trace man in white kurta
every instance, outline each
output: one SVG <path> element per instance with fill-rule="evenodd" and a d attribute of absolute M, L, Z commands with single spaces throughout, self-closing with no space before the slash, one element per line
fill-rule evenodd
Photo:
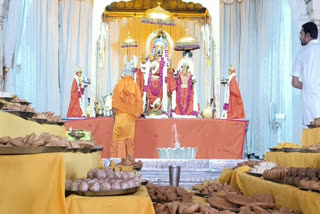
<path fill-rule="evenodd" d="M 318 30 L 316 24 L 309 22 L 301 26 L 303 27 L 300 32 L 300 38 L 302 46 L 303 46 L 296 56 L 293 66 L 292 77 L 292 86 L 302 90 L 302 103 L 303 121 L 303 125 L 306 126 L 312 121 L 316 118 L 320 117 L 320 44 L 317 39 L 318 35 Z"/>

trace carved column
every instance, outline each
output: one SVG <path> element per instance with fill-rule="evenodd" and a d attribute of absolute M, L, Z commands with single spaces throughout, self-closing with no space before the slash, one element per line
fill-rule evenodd
<path fill-rule="evenodd" d="M 317 24 L 319 30 L 320 28 L 320 1 L 318 0 L 305 0 L 305 2 L 307 6 L 307 10 L 310 20 Z M 319 40 L 319 37 L 318 38 Z"/>

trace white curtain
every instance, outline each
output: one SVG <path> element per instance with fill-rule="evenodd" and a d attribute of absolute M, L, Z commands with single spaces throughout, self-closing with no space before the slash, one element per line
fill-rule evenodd
<path fill-rule="evenodd" d="M 65 116 L 67 112 L 70 98 L 71 87 L 76 68 L 79 64 L 83 71 L 83 76 L 87 76 L 90 65 L 91 45 L 90 41 L 91 35 L 92 2 L 88 0 L 83 1 L 65 0 L 58 1 L 44 0 L 10 0 L 8 19 L 6 24 L 5 45 L 5 65 L 12 68 L 9 72 L 6 85 L 6 90 L 17 95 L 22 99 L 27 99 L 38 112 L 47 111 L 55 112 L 55 114 Z"/>
<path fill-rule="evenodd" d="M 88 0 L 79 1 L 71 0 L 61 0 L 59 3 L 59 23 L 60 27 L 59 32 L 59 70 L 60 80 L 61 106 L 61 115 L 66 117 L 69 105 L 72 82 L 76 71 L 76 67 L 80 66 L 83 72 L 82 76 L 88 76 L 88 71 L 90 67 L 91 59 L 91 40 L 92 18 L 92 3 Z M 85 93 L 88 98 L 88 89 Z"/>
<path fill-rule="evenodd" d="M 302 129 L 300 101 L 296 91 L 291 87 L 291 69 L 293 53 L 299 42 L 297 39 L 296 28 L 291 19 L 291 12 L 287 1 L 269 0 L 246 0 L 240 5 L 236 3 L 230 6 L 221 5 L 221 19 L 222 23 L 221 28 L 221 60 L 222 76 L 227 76 L 227 72 L 230 64 L 233 64 L 237 71 L 237 78 L 244 103 L 246 113 L 246 117 L 249 121 L 248 130 L 246 140 L 246 153 L 253 154 L 262 157 L 268 148 L 272 147 L 282 141 L 300 143 L 300 137 Z M 270 125 L 270 113 L 272 104 L 275 104 L 275 113 L 282 113 L 286 114 L 286 119 L 278 129 L 272 129 Z"/>
<path fill-rule="evenodd" d="M 57 114 L 60 114 L 60 99 L 58 83 L 58 22 L 58 1 L 45 0 L 41 1 L 29 0 L 17 1 L 13 0 L 10 4 L 9 9 L 9 17 L 6 28 L 5 46 L 5 61 L 6 65 L 11 67 L 8 76 L 6 90 L 17 95 L 22 99 L 26 99 L 31 102 L 33 107 L 39 112 L 44 111 L 53 111 Z"/>
<path fill-rule="evenodd" d="M 24 13 L 28 11 L 29 10 L 25 9 L 27 1 L 25 0 L 12 0 L 9 2 L 9 6 L 8 15 L 6 19 L 5 28 L 4 35 L 5 33 L 4 54 L 4 65 L 9 68 L 13 68 L 14 58 L 14 52 L 19 49 L 19 43 L 16 42 L 20 40 L 21 33 L 23 28 L 22 27 L 24 15 Z"/>

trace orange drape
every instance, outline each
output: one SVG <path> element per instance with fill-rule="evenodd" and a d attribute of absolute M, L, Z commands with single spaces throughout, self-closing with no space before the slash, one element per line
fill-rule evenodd
<path fill-rule="evenodd" d="M 136 158 L 159 158 L 156 148 L 173 147 L 175 142 L 173 128 L 176 123 L 178 139 L 182 147 L 198 147 L 197 159 L 241 159 L 242 155 L 247 123 L 247 121 L 233 120 L 207 119 L 165 119 L 161 120 L 155 119 L 138 119 L 136 121 L 134 143 L 135 141 L 134 152 Z M 112 144 L 112 131 L 114 122 L 112 118 L 94 118 L 92 119 L 78 120 L 66 122 L 65 126 L 67 130 L 71 127 L 74 129 L 85 129 L 92 132 L 98 145 L 104 145 L 104 151 L 102 151 L 102 157 L 105 158 L 109 157 L 111 142 Z"/>
<path fill-rule="evenodd" d="M 74 79 L 72 84 L 70 100 L 69 108 L 68 110 L 67 117 L 81 117 L 82 115 L 82 111 L 80 107 L 80 104 L 78 94 L 78 88 L 76 80 Z"/>
<path fill-rule="evenodd" d="M 230 87 L 229 104 L 228 108 L 227 117 L 229 119 L 245 119 L 245 114 L 244 107 L 242 99 L 240 90 L 235 76 L 234 76 L 230 82 Z M 234 70 L 230 72 L 235 72 L 235 70 Z"/>

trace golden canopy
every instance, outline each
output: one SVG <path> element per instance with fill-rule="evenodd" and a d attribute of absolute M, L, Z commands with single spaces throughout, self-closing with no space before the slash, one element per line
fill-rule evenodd
<path fill-rule="evenodd" d="M 182 19 L 189 19 L 200 24 L 206 24 L 206 23 L 210 24 L 211 20 L 207 9 L 198 3 L 194 3 L 190 2 L 186 3 L 181 0 L 157 0 L 159 1 L 151 0 L 134 0 L 126 2 L 122 1 L 118 2 L 114 2 L 107 6 L 106 7 L 102 18 L 104 22 L 110 23 L 118 19 L 136 17 L 140 17 L 140 18 L 144 17 L 146 11 L 153 8 L 157 8 L 157 2 L 161 2 L 161 8 L 171 13 L 173 18 Z"/>
<path fill-rule="evenodd" d="M 142 19 L 143 24 L 144 23 L 151 24 L 166 25 L 171 26 L 175 26 L 173 18 L 173 15 L 168 11 L 164 9 L 160 6 L 161 2 L 158 2 L 158 6 L 154 8 L 150 9 L 147 10 L 144 15 Z"/>

